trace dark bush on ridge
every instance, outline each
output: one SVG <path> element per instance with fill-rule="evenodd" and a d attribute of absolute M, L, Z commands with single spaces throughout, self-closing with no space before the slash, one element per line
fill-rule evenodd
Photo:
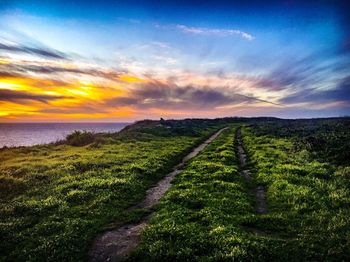
<path fill-rule="evenodd" d="M 67 136 L 66 138 L 67 144 L 74 146 L 84 146 L 92 143 L 95 141 L 95 137 L 93 133 L 85 131 L 82 132 L 80 131 L 75 130 L 74 132 L 68 135 Z"/>

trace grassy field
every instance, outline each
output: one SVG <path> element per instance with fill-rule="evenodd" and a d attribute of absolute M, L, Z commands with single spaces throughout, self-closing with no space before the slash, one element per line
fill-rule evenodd
<path fill-rule="evenodd" d="M 350 142 L 349 119 L 299 120 L 263 119 L 237 119 L 140 122 L 119 133 L 92 135 L 88 133 L 76 133 L 56 145 L 48 145 L 7 149 L 0 149 L 0 218 L 0 239 L 1 261 L 80 261 L 86 259 L 87 250 L 93 238 L 104 229 L 115 227 L 127 222 L 136 221 L 145 214 L 144 210 L 125 211 L 143 199 L 148 188 L 166 174 L 196 145 L 223 126 L 230 126 L 223 133 L 187 164 L 183 172 L 177 175 L 172 186 L 156 208 L 151 220 L 142 235 L 140 244 L 130 257 L 129 261 L 245 261 L 249 260 L 260 261 L 346 261 L 350 259 L 350 165 L 348 148 Z M 248 154 L 248 168 L 252 171 L 253 181 L 244 180 L 240 172 L 235 135 L 237 127 L 241 127 L 245 150 Z M 253 190 L 257 185 L 263 185 L 266 190 L 268 214 L 256 214 Z"/>
<path fill-rule="evenodd" d="M 291 139 L 285 139 L 267 135 L 254 135 L 251 129 L 244 129 L 244 141 L 249 152 L 252 167 L 255 171 L 256 183 L 263 184 L 267 189 L 267 200 L 269 207 L 269 213 L 263 216 L 257 216 L 246 225 L 266 233 L 275 242 L 270 253 L 282 260 L 286 258 L 297 261 L 306 260 L 350 260 L 350 195 L 349 166 L 337 166 L 326 162 L 322 163 L 314 159 L 314 154 L 304 149 L 298 150 Z M 264 242 L 268 240 L 263 238 Z"/>
<path fill-rule="evenodd" d="M 234 145 L 234 128 L 225 131 L 197 157 L 188 165 L 185 171 L 177 176 L 172 187 L 168 192 L 159 207 L 150 225 L 143 234 L 142 241 L 139 248 L 130 260 L 161 261 L 159 260 L 172 261 L 210 260 L 241 259 L 249 258 L 255 248 L 255 243 L 250 241 L 251 236 L 239 225 L 246 220 L 246 216 L 252 216 L 254 212 L 254 200 L 249 192 L 249 186 L 240 175 Z"/>
<path fill-rule="evenodd" d="M 342 160 L 343 154 L 333 155 L 331 163 L 321 162 L 316 150 L 310 150 L 307 144 L 303 144 L 304 134 L 295 130 L 288 138 L 281 138 L 282 134 L 273 134 L 274 129 L 272 123 L 260 122 L 243 129 L 244 143 L 249 156 L 249 166 L 253 173 L 254 178 L 252 183 L 244 181 L 240 175 L 235 150 L 233 129 L 226 131 L 199 156 L 191 162 L 183 173 L 179 175 L 161 203 L 149 226 L 143 234 L 141 244 L 130 259 L 132 261 L 152 261 L 164 259 L 168 261 L 245 261 L 249 260 L 260 261 L 318 261 L 322 260 L 335 261 L 350 260 L 350 199 L 349 162 L 342 162 L 343 165 L 334 165 Z M 268 214 L 259 215 L 254 211 L 255 201 L 251 190 L 256 185 L 264 185 L 267 191 Z M 336 140 L 328 140 L 326 148 L 331 148 L 337 141 L 339 136 L 346 134 L 343 123 L 338 123 L 341 130 L 333 130 L 330 136 Z M 314 135 L 326 134 L 323 122 L 313 127 Z M 308 129 L 301 121 L 298 128 Z M 265 132 L 273 135 L 261 135 Z"/>
<path fill-rule="evenodd" d="M 50 145 L 5 149 L 0 150 L 0 195 L 1 199 L 0 212 L 1 221 L 0 228 L 0 240 L 1 260 L 8 261 L 28 260 L 35 261 L 75 261 L 83 259 L 86 254 L 88 246 L 93 237 L 109 223 L 114 222 L 122 223 L 138 217 L 137 213 L 124 213 L 126 208 L 142 200 L 146 190 L 168 172 L 193 147 L 220 127 L 220 122 L 180 122 L 154 126 L 153 123 L 142 122 L 118 134 L 92 136 L 88 133 L 75 133 L 57 145 Z"/>

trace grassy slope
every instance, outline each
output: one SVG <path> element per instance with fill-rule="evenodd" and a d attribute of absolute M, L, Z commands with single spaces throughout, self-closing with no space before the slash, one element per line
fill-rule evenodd
<path fill-rule="evenodd" d="M 251 157 L 251 163 L 255 170 L 257 182 L 266 186 L 269 209 L 269 214 L 252 219 L 247 225 L 269 233 L 272 239 L 280 237 L 282 241 L 276 241 L 274 249 L 270 251 L 272 255 L 279 255 L 281 260 L 285 259 L 297 261 L 306 260 L 350 260 L 350 254 L 350 185 L 349 180 L 346 176 L 349 172 L 349 167 L 337 167 L 331 164 L 317 162 L 311 153 L 305 150 L 296 150 L 290 139 L 285 139 L 272 136 L 254 135 L 250 129 L 244 129 L 244 140 Z"/>
<path fill-rule="evenodd" d="M 249 259 L 256 248 L 256 243 L 249 233 L 242 229 L 240 224 L 254 213 L 254 201 L 250 195 L 248 186 L 239 173 L 233 142 L 234 138 L 234 127 L 223 132 L 223 133 L 186 167 L 183 173 L 177 176 L 172 187 L 161 202 L 155 215 L 151 221 L 150 225 L 143 234 L 141 245 L 129 260 L 160 261 L 222 260 L 241 259 Z"/>
<path fill-rule="evenodd" d="M 250 193 L 252 186 L 244 181 L 239 174 L 234 145 L 234 128 L 226 131 L 189 164 L 184 172 L 175 179 L 174 185 L 162 200 L 149 228 L 145 232 L 140 248 L 134 254 L 132 259 L 143 260 L 260 260 L 349 260 L 350 252 L 350 213 L 349 209 L 350 197 L 349 167 L 346 161 L 347 151 L 336 151 L 341 143 L 346 149 L 349 142 L 340 143 L 342 139 L 349 136 L 342 122 L 331 122 L 328 127 L 318 127 L 317 121 L 306 126 L 303 122 L 294 122 L 291 129 L 289 121 L 265 120 L 274 122 L 269 127 L 262 120 L 252 129 L 243 129 L 243 137 L 257 182 L 265 185 L 267 190 L 269 213 L 265 215 L 256 215 L 254 211 L 254 199 Z M 138 218 L 138 213 L 124 213 L 125 208 L 142 199 L 147 188 L 165 174 L 182 155 L 216 128 L 226 121 L 207 124 L 202 120 L 188 122 L 169 121 L 159 128 L 159 123 L 141 122 L 118 135 L 101 136 L 93 139 L 94 143 L 83 147 L 74 147 L 66 145 L 46 146 L 0 150 L 0 219 L 0 240 L 1 260 L 78 260 L 82 258 L 89 242 L 106 224 L 113 221 L 123 222 Z M 332 156 L 332 164 L 317 162 L 326 160 L 328 156 Z M 304 146 L 305 136 L 310 143 Z M 276 123 L 282 125 L 276 129 Z"/>
<path fill-rule="evenodd" d="M 34 261 L 67 260 L 76 261 L 83 258 L 90 240 L 108 223 L 115 221 L 124 222 L 138 215 L 122 212 L 125 208 L 139 201 L 144 197 L 146 189 L 169 171 L 174 164 L 178 162 L 185 153 L 219 127 L 213 125 L 199 125 L 188 134 L 185 132 L 188 127 L 174 133 L 168 128 L 151 126 L 145 134 L 136 128 L 114 135 L 103 136 L 99 135 L 97 143 L 81 147 L 75 147 L 67 145 L 49 145 L 0 150 L 0 195 L 1 199 L 0 208 L 0 245 L 1 255 L 0 260 L 30 260 Z M 156 134 L 161 129 L 161 135 Z"/>
<path fill-rule="evenodd" d="M 336 167 L 330 164 L 318 162 L 312 158 L 312 154 L 305 150 L 296 150 L 292 140 L 266 136 L 255 136 L 250 129 L 245 128 L 243 134 L 246 147 L 250 155 L 250 165 L 256 177 L 254 183 L 266 185 L 267 191 L 269 213 L 265 215 L 257 215 L 254 211 L 254 199 L 250 193 L 253 186 L 242 179 L 238 172 L 238 166 L 233 144 L 234 139 L 233 130 L 226 131 L 187 166 L 184 172 L 175 179 L 174 184 L 160 204 L 149 226 L 143 234 L 141 244 L 129 260 L 136 261 L 155 261 L 159 260 L 176 261 L 228 261 L 237 260 L 272 261 L 348 260 L 350 256 L 350 212 L 349 208 L 350 198 L 348 167 Z"/>
<path fill-rule="evenodd" d="M 349 162 L 350 156 L 350 118 L 330 118 L 328 119 L 280 120 L 270 120 L 258 123 L 253 125 L 253 130 L 256 135 L 268 135 L 281 138 L 292 139 L 294 146 L 298 151 L 304 149 L 308 151 L 312 159 L 337 165 L 343 165 Z"/>

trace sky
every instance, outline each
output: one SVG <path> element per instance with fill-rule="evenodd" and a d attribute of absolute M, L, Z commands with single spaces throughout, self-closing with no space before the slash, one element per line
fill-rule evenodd
<path fill-rule="evenodd" d="M 269 1 L 146 1 L 88 1 L 78 0 L 72 1 L 0 0 L 0 122 L 122 122 L 146 119 L 211 118 L 233 116 L 270 116 L 286 118 L 350 116 L 350 19 L 347 13 L 350 7 L 345 1 L 297 1 L 291 0 Z"/>

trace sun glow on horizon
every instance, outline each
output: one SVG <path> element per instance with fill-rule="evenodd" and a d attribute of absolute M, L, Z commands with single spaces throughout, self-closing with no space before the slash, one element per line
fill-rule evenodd
<path fill-rule="evenodd" d="M 79 12 L 67 2 L 60 0 L 55 10 L 49 2 L 38 5 L 16 2 L 0 11 L 0 116 L 0 122 L 22 121 L 81 120 L 85 119 L 116 121 L 123 119 L 132 120 L 165 116 L 169 118 L 273 115 L 280 117 L 305 117 L 350 115 L 349 66 L 349 50 L 346 45 L 347 23 L 338 6 L 327 4 L 307 7 L 295 4 L 288 15 L 281 16 L 286 7 L 284 3 L 275 5 L 271 14 L 256 4 L 253 14 L 242 5 L 229 4 L 227 9 L 215 4 L 211 9 L 201 5 L 192 10 L 193 6 L 185 4 L 174 7 L 165 2 L 161 9 L 154 8 L 158 3 L 146 3 L 142 12 L 129 2 L 125 10 L 116 2 L 107 9 L 103 5 L 97 10 L 91 2 L 80 5 L 84 12 Z M 185 16 L 181 15 L 186 9 L 194 11 Z M 65 12 L 58 12 L 58 8 L 64 8 Z M 136 10 L 132 15 L 128 10 Z"/>

